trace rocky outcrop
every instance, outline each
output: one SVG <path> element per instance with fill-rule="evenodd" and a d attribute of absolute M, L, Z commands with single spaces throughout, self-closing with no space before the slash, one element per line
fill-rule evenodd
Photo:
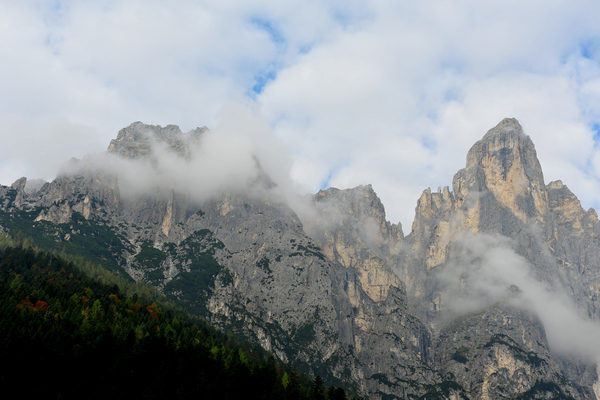
<path fill-rule="evenodd" d="M 313 198 L 315 217 L 307 222 L 306 229 L 310 236 L 316 239 L 326 255 L 333 262 L 357 271 L 361 285 L 372 301 L 377 302 L 385 300 L 390 287 L 398 288 L 404 291 L 404 286 L 390 267 L 388 257 L 397 253 L 403 239 L 401 226 L 393 225 L 386 221 L 384 207 L 370 185 L 342 191 L 334 188 L 319 192 Z"/>
<path fill-rule="evenodd" d="M 509 237 L 515 237 L 522 233 L 524 226 L 534 223 L 543 223 L 549 211 L 548 197 L 540 164 L 537 158 L 535 148 L 530 138 L 524 134 L 521 125 L 514 119 L 507 117 L 481 139 L 468 151 L 466 167 L 457 172 L 453 180 L 453 192 L 447 186 L 433 194 L 430 189 L 425 190 L 418 202 L 409 242 L 416 259 L 424 260 L 427 271 L 448 261 L 452 245 L 461 232 L 477 233 L 481 232 L 498 234 Z M 406 271 L 405 276 L 412 275 L 414 271 Z"/>
<path fill-rule="evenodd" d="M 512 219 L 516 218 L 524 224 L 533 218 L 543 221 L 548 209 L 548 201 L 542 172 L 532 140 L 525 135 L 518 121 L 512 118 L 506 118 L 490 131 L 468 151 L 466 168 L 458 172 L 453 179 L 453 187 L 456 199 L 456 206 L 460 209 L 476 209 L 480 212 L 465 216 L 462 226 L 473 231 L 497 232 L 509 237 L 516 230 L 510 225 L 518 225 Z"/>
<path fill-rule="evenodd" d="M 550 353 L 543 326 L 534 314 L 504 303 L 499 306 L 464 315 L 454 321 L 442 330 L 436 343 L 436 362 L 442 374 L 450 374 L 463 387 L 469 398 L 491 399 L 511 399 L 520 394 L 534 398 L 550 394 L 552 398 L 579 398 L 578 392 L 560 373 L 560 368 Z"/>
<path fill-rule="evenodd" d="M 600 223 L 595 209 L 584 210 L 576 196 L 560 181 L 549 183 L 547 188 L 550 207 L 550 218 L 552 223 L 547 226 L 548 238 L 548 249 L 556 261 L 557 268 L 565 284 L 569 286 L 569 294 L 577 304 L 580 314 L 584 317 L 596 321 L 600 321 L 600 268 Z"/>
<path fill-rule="evenodd" d="M 110 153 L 117 154 L 122 157 L 133 159 L 150 157 L 156 151 L 163 147 L 173 152 L 181 157 L 189 158 L 192 148 L 198 144 L 203 133 L 208 130 L 206 127 L 198 128 L 183 134 L 178 126 L 174 125 L 169 125 L 165 127 L 149 125 L 144 124 L 140 122 L 136 122 L 120 130 L 116 138 L 111 141 L 107 151 Z"/>

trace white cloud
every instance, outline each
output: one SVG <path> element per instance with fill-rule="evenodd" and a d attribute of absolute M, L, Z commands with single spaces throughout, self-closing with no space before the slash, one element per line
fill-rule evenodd
<path fill-rule="evenodd" d="M 445 305 L 453 316 L 479 311 L 503 301 L 515 306 L 533 310 L 542 323 L 552 351 L 562 353 L 571 353 L 596 362 L 600 356 L 600 346 L 597 339 L 600 334 L 600 324 L 587 318 L 587 310 L 579 310 L 567 293 L 570 289 L 563 286 L 558 279 L 560 273 L 556 270 L 552 271 L 553 265 L 545 265 L 545 270 L 537 272 L 537 278 L 524 258 L 513 251 L 507 238 L 483 234 L 463 234 L 458 242 L 465 249 L 460 256 L 446 265 L 439 276 Z"/>
<path fill-rule="evenodd" d="M 0 180 L 6 185 L 23 176 L 48 180 L 53 180 L 61 165 L 72 157 L 81 157 L 102 147 L 106 147 L 106 143 L 99 138 L 98 131 L 92 127 L 59 119 L 53 120 L 28 120 L 23 117 L 7 117 L 0 121 L 0 131 L 2 135 L 2 146 L 0 146 Z"/>
<path fill-rule="evenodd" d="M 152 124 L 179 124 L 184 132 L 197 126 L 219 127 L 221 110 L 232 101 L 246 105 L 262 117 L 293 161 L 285 167 L 297 184 L 314 193 L 331 174 L 330 184 L 341 188 L 371 182 L 382 199 L 391 220 L 411 224 L 418 195 L 424 188 L 450 185 L 453 173 L 463 165 L 469 147 L 505 116 L 517 117 L 536 144 L 546 180 L 562 179 L 581 199 L 584 207 L 599 206 L 600 157 L 592 126 L 600 122 L 599 3 L 590 0 L 568 1 L 406 1 L 250 2 L 238 1 L 176 2 L 138 1 L 31 1 L 0 3 L 0 182 L 6 184 L 21 176 L 51 178 L 60 162 L 84 152 L 104 150 L 119 129 L 137 120 Z M 247 128 L 242 124 L 232 123 L 240 132 Z M 263 85 L 260 95 L 251 89 Z"/>

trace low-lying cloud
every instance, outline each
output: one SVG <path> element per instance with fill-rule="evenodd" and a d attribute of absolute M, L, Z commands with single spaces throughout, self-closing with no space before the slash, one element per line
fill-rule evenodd
<path fill-rule="evenodd" d="M 449 263 L 440 277 L 445 289 L 446 303 L 450 312 L 455 316 L 484 309 L 502 301 L 508 301 L 512 305 L 534 311 L 542 321 L 552 351 L 563 353 L 571 353 L 593 361 L 600 359 L 600 325 L 596 322 L 584 317 L 566 290 L 556 278 L 550 265 L 546 283 L 536 279 L 527 260 L 513 251 L 509 238 L 486 234 L 462 234 L 458 242 L 463 248 L 463 254 Z"/>
<path fill-rule="evenodd" d="M 289 188 L 291 184 L 289 173 L 290 162 L 286 151 L 273 137 L 269 129 L 246 108 L 232 104 L 222 114 L 222 122 L 216 129 L 203 132 L 197 142 L 189 142 L 189 157 L 184 157 L 171 149 L 166 143 L 155 140 L 154 135 L 150 129 L 144 132 L 150 139 L 152 151 L 148 156 L 136 158 L 127 158 L 115 153 L 106 152 L 87 155 L 81 161 L 64 163 L 60 173 L 68 175 L 100 172 L 105 172 L 117 177 L 121 196 L 127 198 L 161 192 L 173 191 L 190 195 L 193 201 L 202 202 L 227 190 L 244 190 L 262 175 L 268 177 L 278 185 Z"/>

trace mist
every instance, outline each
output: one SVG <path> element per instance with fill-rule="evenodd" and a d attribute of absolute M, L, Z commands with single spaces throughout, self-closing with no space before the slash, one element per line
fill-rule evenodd
<path fill-rule="evenodd" d="M 463 252 L 460 256 L 448 263 L 440 278 L 445 290 L 449 312 L 455 316 L 488 308 L 501 301 L 507 301 L 511 305 L 536 312 L 542 323 L 552 351 L 576 355 L 590 361 L 597 361 L 600 357 L 600 323 L 582 317 L 574 302 L 567 293 L 567 289 L 556 279 L 546 282 L 542 282 L 535 278 L 531 267 L 527 260 L 515 252 L 511 247 L 510 239 L 496 235 L 461 233 L 457 243 L 462 246 Z M 557 277 L 551 270 L 549 276 Z"/>
<path fill-rule="evenodd" d="M 189 195 L 192 202 L 200 204 L 226 191 L 247 192 L 253 184 L 268 179 L 270 191 L 287 200 L 297 209 L 301 208 L 303 203 L 297 194 L 302 189 L 293 183 L 290 177 L 291 159 L 285 149 L 274 137 L 270 129 L 250 108 L 237 104 L 229 104 L 220 114 L 220 122 L 215 129 L 203 132 L 197 141 L 191 140 L 189 133 L 182 133 L 181 138 L 189 148 L 186 157 L 181 156 L 165 143 L 157 140 L 151 130 L 142 132 L 148 138 L 151 150 L 147 157 L 127 158 L 112 152 L 95 153 L 84 156 L 81 161 L 71 161 L 62 165 L 59 175 L 67 175 L 105 173 L 117 177 L 120 197 L 130 199 L 143 195 L 156 195 L 173 191 Z M 255 192 L 260 185 L 254 185 Z"/>

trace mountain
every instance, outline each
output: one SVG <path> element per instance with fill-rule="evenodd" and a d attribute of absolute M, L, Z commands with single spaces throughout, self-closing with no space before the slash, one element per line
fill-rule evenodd
<path fill-rule="evenodd" d="M 264 172 L 259 159 L 250 154 L 232 183 L 210 178 L 221 172 L 198 161 L 208 156 L 202 149 L 210 131 L 202 127 L 184 134 L 175 126 L 161 127 L 135 123 L 120 131 L 104 155 L 71 161 L 55 180 L 40 187 L 22 178 L 9 187 L 0 187 L 0 231 L 29 236 L 44 248 L 86 257 L 129 279 L 150 282 L 170 299 L 224 330 L 248 339 L 312 375 L 321 375 L 329 385 L 352 387 L 372 399 L 414 398 L 481 399 L 541 398 L 594 399 L 600 395 L 596 366 L 600 279 L 600 224 L 595 210 L 583 210 L 575 195 L 559 181 L 546 185 L 534 146 L 516 119 L 504 119 L 468 151 L 466 167 L 455 174 L 451 189 L 425 190 L 418 201 L 412 231 L 405 237 L 401 226 L 387 222 L 382 203 L 370 185 L 344 190 L 330 188 L 308 197 L 291 196 Z"/>
<path fill-rule="evenodd" d="M 555 389 L 552 399 L 561 396 L 577 398 L 593 398 L 597 377 L 595 359 L 566 356 L 564 350 L 574 350 L 579 334 L 561 325 L 568 321 L 574 322 L 573 329 L 584 326 L 586 321 L 597 321 L 597 285 L 599 281 L 599 218 L 594 210 L 584 211 L 575 196 L 559 181 L 545 185 L 533 143 L 515 119 L 505 119 L 472 147 L 467 156 L 467 165 L 454 176 L 452 193 L 447 187 L 434 193 L 427 189 L 419 199 L 411 234 L 405 239 L 410 249 L 397 263 L 401 279 L 410 284 L 408 290 L 413 312 L 436 331 L 436 367 L 442 373 L 452 373 L 466 391 L 480 393 L 481 398 L 509 398 L 518 393 L 543 392 L 542 387 Z M 577 350 L 592 355 L 596 351 L 591 347 Z M 554 339 L 552 347 L 547 340 L 550 334 Z"/>

